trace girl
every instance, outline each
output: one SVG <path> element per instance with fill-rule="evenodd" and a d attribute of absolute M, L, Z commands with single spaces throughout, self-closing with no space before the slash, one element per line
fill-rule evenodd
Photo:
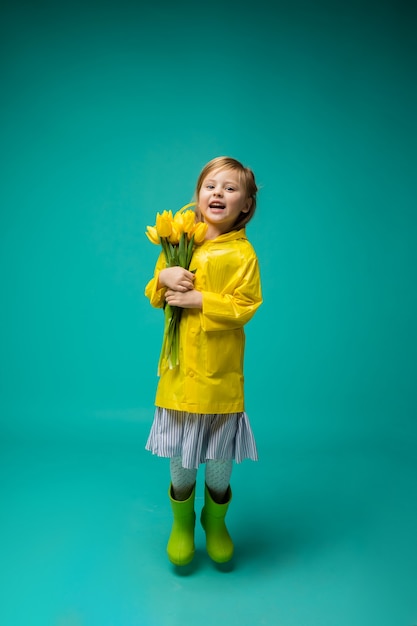
<path fill-rule="evenodd" d="M 231 499 L 230 479 L 233 460 L 238 463 L 246 458 L 257 460 L 256 445 L 247 415 L 244 411 L 243 363 L 245 337 L 243 327 L 252 317 L 262 302 L 259 271 L 257 257 L 245 234 L 245 227 L 255 213 L 257 188 L 253 172 L 238 161 L 228 157 L 218 157 L 209 162 L 200 173 L 196 188 L 196 219 L 208 225 L 205 242 L 195 248 L 190 267 L 192 272 L 179 267 L 166 267 L 163 254 L 158 258 L 153 279 L 146 285 L 145 293 L 154 307 L 163 307 L 164 302 L 183 308 L 180 326 L 180 364 L 171 370 L 167 363 L 162 363 L 155 401 L 156 411 L 146 449 L 159 456 L 170 458 L 171 483 L 169 493 L 174 521 L 167 548 L 169 560 L 179 566 L 188 564 L 194 556 L 194 534 L 195 518 L 194 507 L 196 476 L 199 465 L 205 463 L 205 501 L 200 520 L 206 534 L 206 547 L 209 555 L 215 562 L 224 563 L 233 557 L 233 544 L 224 521 Z"/>

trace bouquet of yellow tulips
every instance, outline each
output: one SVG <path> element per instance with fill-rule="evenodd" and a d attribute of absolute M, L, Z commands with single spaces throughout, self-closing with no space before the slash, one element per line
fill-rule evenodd
<path fill-rule="evenodd" d="M 200 244 L 204 241 L 207 230 L 207 224 L 195 221 L 195 213 L 191 208 L 197 203 L 188 203 L 173 215 L 171 211 L 165 211 L 161 214 L 157 213 L 155 226 L 147 226 L 146 235 L 153 244 L 162 245 L 167 267 L 179 266 L 189 270 L 194 246 Z M 183 308 L 164 304 L 165 315 L 164 334 L 162 348 L 158 366 L 158 373 L 160 373 L 161 366 L 163 359 L 167 359 L 170 370 L 179 364 L 179 326 Z"/>

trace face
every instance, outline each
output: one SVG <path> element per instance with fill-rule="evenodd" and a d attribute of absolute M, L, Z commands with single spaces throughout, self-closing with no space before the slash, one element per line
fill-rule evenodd
<path fill-rule="evenodd" d="M 208 224 L 207 239 L 211 239 L 230 231 L 235 223 L 241 212 L 246 213 L 250 210 L 252 199 L 247 197 L 245 186 L 240 181 L 238 172 L 232 169 L 223 169 L 211 171 L 203 181 L 198 198 L 198 205 L 204 221 Z"/>

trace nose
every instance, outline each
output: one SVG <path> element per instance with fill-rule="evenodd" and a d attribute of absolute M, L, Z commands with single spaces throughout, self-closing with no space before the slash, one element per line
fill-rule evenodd
<path fill-rule="evenodd" d="M 215 196 L 221 196 L 222 194 L 222 189 L 223 188 L 219 187 L 215 189 L 214 190 L 213 192 Z"/>

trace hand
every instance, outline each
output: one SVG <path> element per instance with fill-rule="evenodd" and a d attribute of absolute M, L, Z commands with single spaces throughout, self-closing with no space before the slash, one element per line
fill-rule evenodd
<path fill-rule="evenodd" d="M 193 289 L 184 292 L 176 291 L 168 288 L 165 294 L 165 299 L 168 304 L 172 306 L 176 306 L 184 308 L 191 308 L 202 309 L 202 295 L 200 291 Z"/>
<path fill-rule="evenodd" d="M 195 277 L 193 273 L 179 266 L 166 268 L 160 271 L 158 280 L 159 286 L 168 288 L 178 292 L 185 292 L 193 289 Z"/>

